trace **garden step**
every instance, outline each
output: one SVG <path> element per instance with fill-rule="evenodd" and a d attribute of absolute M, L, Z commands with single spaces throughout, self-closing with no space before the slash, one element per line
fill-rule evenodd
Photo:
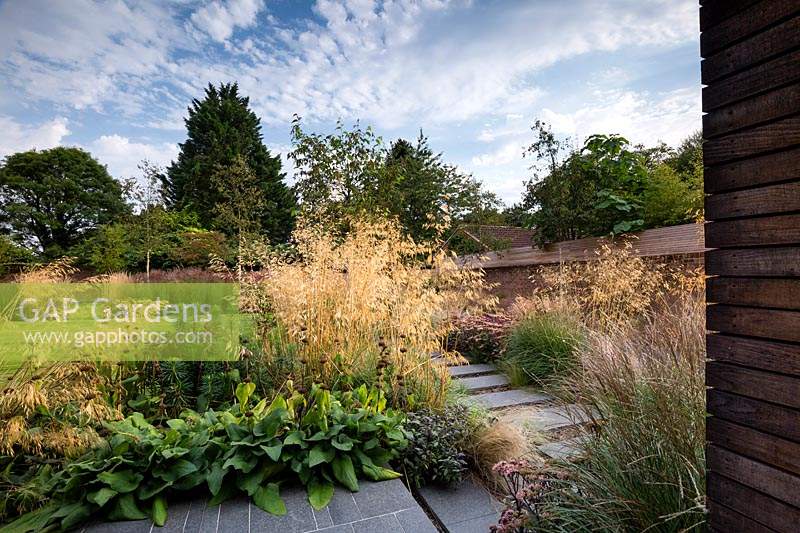
<path fill-rule="evenodd" d="M 488 364 L 468 364 L 470 365 L 452 366 L 449 367 L 449 372 L 451 377 L 456 378 L 470 377 L 479 375 L 495 373 L 497 369 L 494 365 Z"/>
<path fill-rule="evenodd" d="M 466 400 L 470 402 L 489 409 L 499 409 L 509 407 L 529 405 L 551 401 L 554 399 L 549 395 L 541 393 L 536 393 L 516 389 L 504 391 L 484 393 L 472 396 Z"/>
<path fill-rule="evenodd" d="M 458 382 L 464 386 L 468 392 L 474 394 L 478 392 L 483 391 L 507 387 L 510 382 L 506 376 L 498 374 L 486 375 L 459 379 Z"/>
<path fill-rule="evenodd" d="M 484 533 L 489 531 L 490 526 L 497 524 L 502 506 L 492 496 L 485 488 L 477 484 L 472 479 L 468 478 L 453 487 L 426 486 L 419 490 L 419 496 L 432 514 L 436 517 L 446 532 L 455 533 Z"/>
<path fill-rule="evenodd" d="M 532 411 L 528 421 L 535 429 L 544 432 L 554 431 L 590 422 L 591 420 L 584 408 L 574 404 L 567 406 L 561 406 L 547 407 Z"/>
<path fill-rule="evenodd" d="M 573 438 L 567 439 L 556 441 L 540 445 L 537 448 L 539 452 L 553 459 L 561 461 L 567 461 L 578 456 L 581 451 L 580 445 L 582 440 L 581 436 Z"/>

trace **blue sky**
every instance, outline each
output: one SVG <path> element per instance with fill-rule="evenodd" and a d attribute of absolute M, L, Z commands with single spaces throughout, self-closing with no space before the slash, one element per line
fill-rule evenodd
<path fill-rule="evenodd" d="M 140 159 L 168 165 L 185 135 L 182 118 L 191 99 L 200 96 L 208 83 L 237 81 L 262 121 L 265 144 L 284 155 L 289 147 L 289 122 L 294 112 L 302 116 L 307 130 L 330 132 L 337 119 L 371 125 L 387 140 L 403 137 L 415 138 L 421 128 L 445 159 L 472 173 L 510 205 L 519 199 L 530 162 L 521 158 L 522 150 L 531 140 L 530 126 L 537 117 L 551 123 L 558 133 L 581 141 L 593 133 L 621 133 L 637 144 L 675 143 L 700 127 L 699 37 L 696 0 L 321 0 L 306 2 L 291 0 L 137 1 L 45 0 L 0 0 L 0 157 L 21 150 L 66 145 L 85 147 L 118 178 L 134 176 Z"/>

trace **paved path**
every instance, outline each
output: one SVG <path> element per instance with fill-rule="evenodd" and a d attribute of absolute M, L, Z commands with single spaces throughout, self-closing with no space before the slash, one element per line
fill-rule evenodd
<path fill-rule="evenodd" d="M 244 497 L 233 499 L 216 506 L 207 506 L 205 500 L 194 500 L 171 504 L 168 520 L 163 528 L 154 527 L 150 520 L 104 523 L 90 526 L 84 529 L 85 533 L 309 533 L 437 533 L 436 528 L 399 479 L 377 483 L 360 481 L 360 491 L 352 494 L 346 489 L 337 487 L 330 505 L 321 511 L 314 511 L 308 503 L 305 489 L 298 487 L 285 488 L 280 491 L 287 508 L 287 515 L 275 516 L 261 510 Z"/>

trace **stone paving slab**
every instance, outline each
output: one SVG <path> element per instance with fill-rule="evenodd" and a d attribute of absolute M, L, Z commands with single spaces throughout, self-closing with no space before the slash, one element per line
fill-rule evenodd
<path fill-rule="evenodd" d="M 576 437 L 574 438 L 546 443 L 538 446 L 537 449 L 542 453 L 553 459 L 564 461 L 577 457 L 581 451 L 580 447 L 581 437 Z"/>
<path fill-rule="evenodd" d="M 452 366 L 448 367 L 449 372 L 451 377 L 456 378 L 493 373 L 497 371 L 497 369 L 494 365 L 488 364 L 468 364 L 470 365 Z"/>
<path fill-rule="evenodd" d="M 341 487 L 336 488 L 333 499 L 329 506 L 320 511 L 315 511 L 308 503 L 305 489 L 301 487 L 286 487 L 281 489 L 281 496 L 286 504 L 287 514 L 283 516 L 276 516 L 265 512 L 244 497 L 237 497 L 219 505 L 209 507 L 203 499 L 170 503 L 167 524 L 162 528 L 156 527 L 148 520 L 94 524 L 83 529 L 84 533 L 160 533 L 165 532 L 196 533 L 200 532 L 219 533 L 309 533 L 314 532 L 337 533 L 436 533 L 436 529 L 422 509 L 399 479 L 382 482 L 359 481 L 360 492 L 352 493 Z"/>
<path fill-rule="evenodd" d="M 507 391 L 493 392 L 480 394 L 469 397 L 466 401 L 471 402 L 488 409 L 499 409 L 508 407 L 530 405 L 554 400 L 552 396 L 541 393 L 535 393 L 523 390 L 516 389 Z"/>
<path fill-rule="evenodd" d="M 427 486 L 420 489 L 419 494 L 430 510 L 447 530 L 452 533 L 488 532 L 489 526 L 497 524 L 500 514 L 501 504 L 496 501 L 486 489 L 467 478 L 455 487 L 445 487 Z"/>
<path fill-rule="evenodd" d="M 473 393 L 485 390 L 489 390 L 508 386 L 510 382 L 507 377 L 503 375 L 494 374 L 492 375 L 488 375 L 473 377 L 459 379 L 458 382 L 465 387 L 467 391 Z"/>
<path fill-rule="evenodd" d="M 530 424 L 538 430 L 543 432 L 559 430 L 575 425 L 587 423 L 590 419 L 584 409 L 576 405 L 564 406 L 546 407 L 532 412 L 529 420 Z"/>

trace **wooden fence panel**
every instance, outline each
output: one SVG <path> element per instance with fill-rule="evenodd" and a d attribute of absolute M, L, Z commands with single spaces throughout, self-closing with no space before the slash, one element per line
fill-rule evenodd
<path fill-rule="evenodd" d="M 706 273 L 712 277 L 707 284 L 707 346 L 709 362 L 706 368 L 708 412 L 707 449 L 709 521 L 712 531 L 798 531 L 800 526 L 800 0 L 709 0 L 700 2 L 703 95 L 704 152 L 706 207 Z"/>

